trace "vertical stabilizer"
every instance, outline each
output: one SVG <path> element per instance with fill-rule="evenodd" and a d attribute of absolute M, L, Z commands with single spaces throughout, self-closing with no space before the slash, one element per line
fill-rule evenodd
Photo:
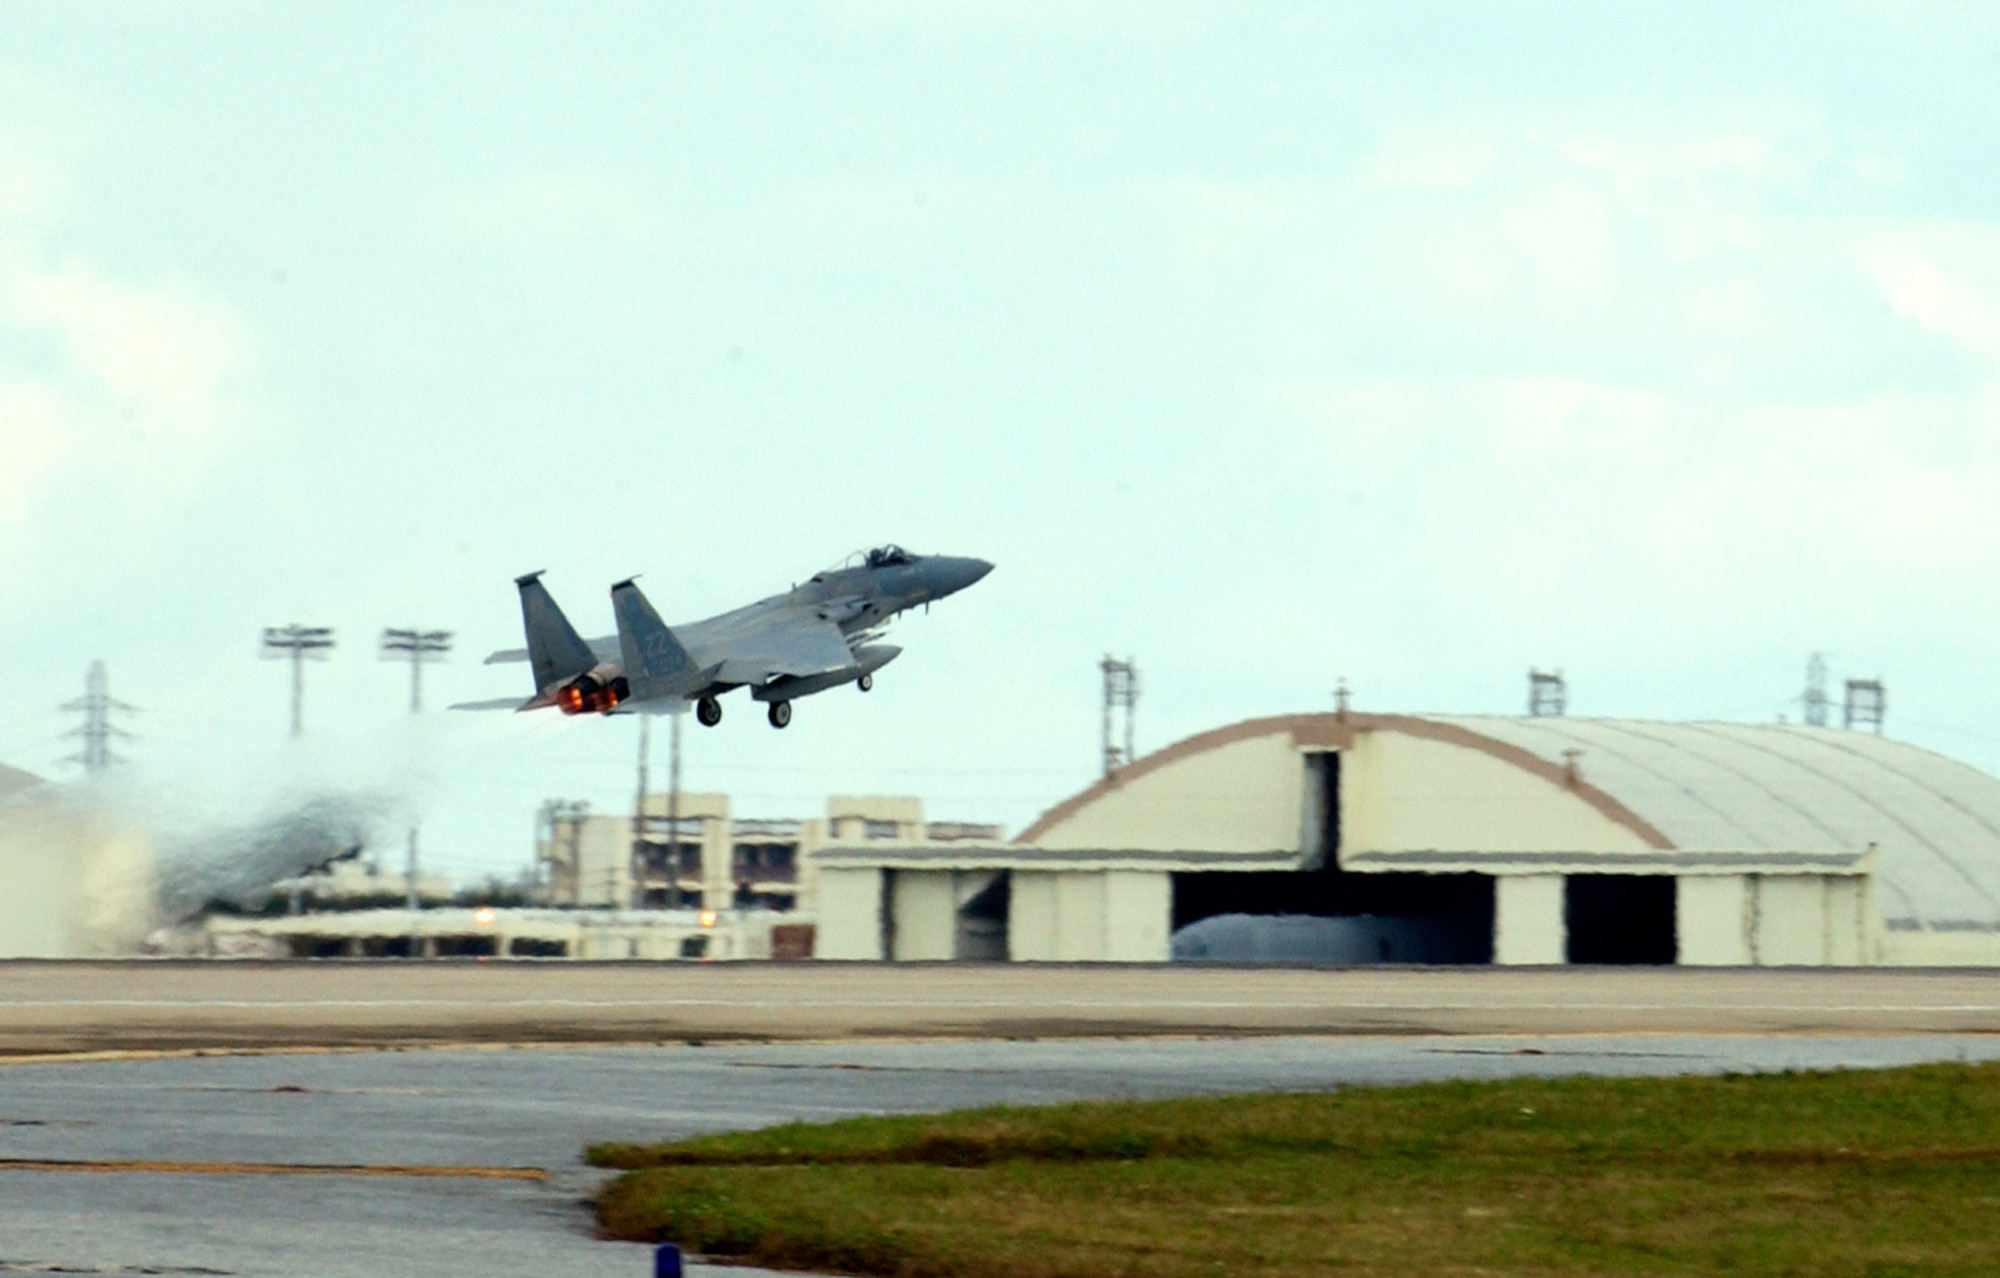
<path fill-rule="evenodd" d="M 519 588 L 527 648 L 537 693 L 590 671 L 599 663 L 596 655 L 575 630 L 539 579 L 541 572 L 515 579 Z"/>
<path fill-rule="evenodd" d="M 690 654 L 661 619 L 637 586 L 629 579 L 612 586 L 612 602 L 617 623 L 623 667 L 634 698 L 680 695 L 693 691 L 699 677 Z"/>

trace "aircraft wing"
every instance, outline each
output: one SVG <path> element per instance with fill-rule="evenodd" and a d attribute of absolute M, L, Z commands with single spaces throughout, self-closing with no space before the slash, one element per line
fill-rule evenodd
<path fill-rule="evenodd" d="M 811 618 L 783 623 L 733 639 L 713 655 L 722 659 L 716 678 L 723 683 L 761 685 L 783 676 L 809 676 L 846 670 L 855 667 L 853 655 L 837 624 Z"/>

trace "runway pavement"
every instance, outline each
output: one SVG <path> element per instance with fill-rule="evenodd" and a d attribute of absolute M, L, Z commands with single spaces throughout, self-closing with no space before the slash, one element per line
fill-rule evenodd
<path fill-rule="evenodd" d="M 599 1177 L 578 1160 L 589 1140 L 671 1138 L 798 1119 L 1105 1097 L 1151 1097 L 1521 1075 L 1654 1074 L 1900 1064 L 1926 1060 L 2000 1059 L 2000 1036 L 1364 1036 L 1327 1038 L 874 1042 L 706 1046 L 475 1048 L 343 1053 L 173 1056 L 0 1064 L 0 1273 L 289 1275 L 293 1278 L 452 1278 L 465 1273 L 611 1278 L 651 1273 L 647 1248 L 594 1239 L 583 1200 Z M 748 1278 L 741 1270 L 718 1270 L 711 1278 Z"/>
<path fill-rule="evenodd" d="M 776 964 L 344 961 L 264 963 L 158 962 L 0 963 L 0 1055 L 187 1048 L 326 1047 L 521 1042 L 771 1041 L 876 1038 L 1346 1034 L 1795 1033 L 2000 1033 L 2000 972 L 1974 969 L 1425 968 L 1381 967 L 1338 969 L 1110 965 Z"/>
<path fill-rule="evenodd" d="M 0 963 L 0 1154 L 0 1271 L 315 1275 L 557 1273 L 584 1278 L 649 1272 L 646 1249 L 594 1239 L 583 1200 L 599 1178 L 578 1159 L 590 1139 L 670 1137 L 791 1120 L 1101 1097 L 1180 1095 L 1531 1074 L 1712 1072 L 2000 1058 L 2000 977 L 1982 971 L 1605 969 L 1310 969 L 1021 965 L 361 963 Z"/>

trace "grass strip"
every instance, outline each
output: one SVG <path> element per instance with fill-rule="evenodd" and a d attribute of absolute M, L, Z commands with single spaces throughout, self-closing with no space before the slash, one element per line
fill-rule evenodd
<path fill-rule="evenodd" d="M 1178 1278 L 1195 1275 L 1584 1274 L 1990 1274 L 2000 1270 L 2000 1066 L 1935 1065 L 1892 1070 L 1642 1079 L 1530 1079 L 1149 1102 L 1094 1103 L 789 1125 L 665 1145 L 605 1144 L 588 1151 L 593 1164 L 624 1169 L 595 1200 L 601 1227 L 615 1238 L 664 1241 L 752 1263 L 909 1278 Z"/>

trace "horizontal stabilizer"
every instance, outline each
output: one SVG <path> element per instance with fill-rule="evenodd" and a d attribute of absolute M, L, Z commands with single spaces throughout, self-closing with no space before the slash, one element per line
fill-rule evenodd
<path fill-rule="evenodd" d="M 512 697 L 469 702 L 454 703 L 447 708 L 454 710 L 471 710 L 475 711 L 498 710 L 508 710 L 519 711 L 545 707 L 554 704 L 552 699 L 539 695 L 524 702 L 518 698 Z"/>

